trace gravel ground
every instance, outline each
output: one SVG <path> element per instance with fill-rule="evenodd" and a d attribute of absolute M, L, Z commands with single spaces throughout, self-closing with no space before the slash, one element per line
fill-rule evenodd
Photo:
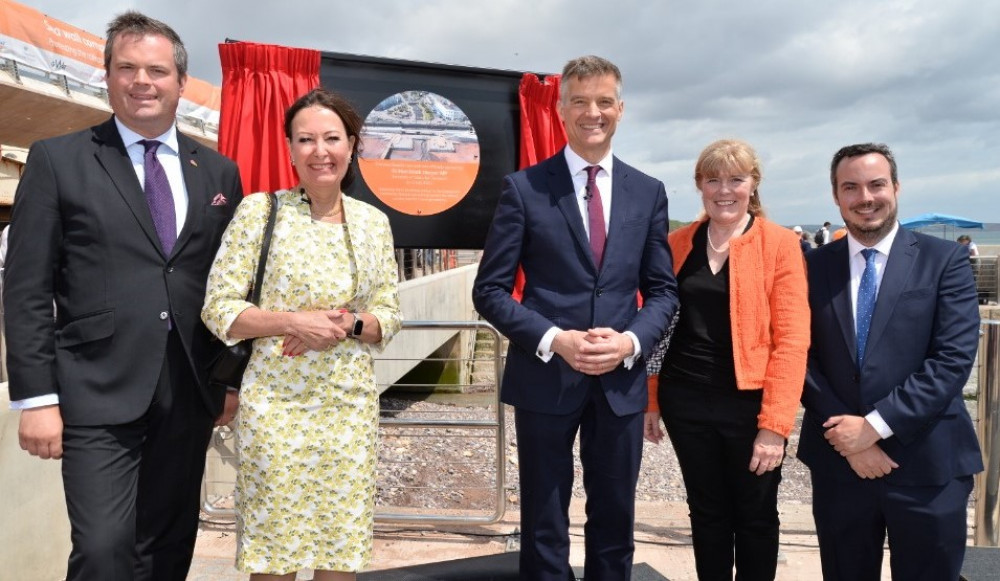
<path fill-rule="evenodd" d="M 460 510 L 480 508 L 486 510 L 494 510 L 496 447 L 493 431 L 458 428 L 392 428 L 383 428 L 380 455 L 378 497 L 379 507 L 432 508 Z M 636 498 L 641 501 L 684 501 L 685 495 L 681 473 L 669 439 L 658 445 L 645 442 L 641 469 Z M 383 415 L 401 419 L 420 419 L 483 420 L 493 417 L 492 408 L 420 401 L 410 401 L 382 396 Z M 809 503 L 811 494 L 808 469 L 793 456 L 798 438 L 798 425 L 789 443 L 789 456 L 783 464 L 783 478 L 779 491 L 779 503 Z M 510 506 L 517 506 L 519 495 L 516 443 L 513 422 L 513 411 L 508 407 L 505 414 L 505 497 Z M 584 497 L 578 448 L 575 455 L 575 471 L 574 496 Z"/>

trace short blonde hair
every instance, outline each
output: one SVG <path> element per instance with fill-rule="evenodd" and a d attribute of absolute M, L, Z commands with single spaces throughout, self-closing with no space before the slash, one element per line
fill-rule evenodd
<path fill-rule="evenodd" d="M 754 188 L 748 204 L 748 212 L 755 217 L 764 217 L 764 211 L 759 196 L 758 187 L 762 180 L 762 174 L 760 161 L 754 149 L 746 142 L 736 139 L 722 139 L 709 144 L 701 153 L 696 163 L 694 177 L 696 187 L 700 190 L 700 181 L 707 177 L 717 177 L 725 173 L 748 173 L 754 181 Z"/>

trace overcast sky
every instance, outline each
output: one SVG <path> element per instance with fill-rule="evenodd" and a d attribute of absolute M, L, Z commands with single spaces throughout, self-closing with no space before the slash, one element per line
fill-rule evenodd
<path fill-rule="evenodd" d="M 131 7 L 169 23 L 189 47 L 191 75 L 218 84 L 222 81 L 217 46 L 227 38 L 346 53 L 518 71 L 559 72 L 568 58 L 594 53 L 614 61 L 624 73 L 625 115 L 614 141 L 616 155 L 666 183 L 672 219 L 692 220 L 701 205 L 690 174 L 701 148 L 717 138 L 740 137 L 755 146 L 763 162 L 762 200 L 771 219 L 787 225 L 840 222 L 829 184 L 829 162 L 836 149 L 849 143 L 876 141 L 888 143 L 896 153 L 901 183 L 900 218 L 933 211 L 1000 223 L 1000 2 L 977 0 L 848 0 L 840 2 L 680 0 L 349 0 L 170 0 L 114 1 L 20 0 L 49 15 L 103 37 L 106 24 L 115 15 Z"/>

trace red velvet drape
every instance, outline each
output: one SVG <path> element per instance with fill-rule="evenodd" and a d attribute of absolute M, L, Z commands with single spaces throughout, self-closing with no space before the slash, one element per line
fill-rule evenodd
<path fill-rule="evenodd" d="M 522 169 L 535 164 L 557 153 L 568 142 L 565 130 L 558 113 L 560 75 L 549 75 L 542 82 L 536 74 L 526 73 L 522 78 L 519 89 L 521 139 L 520 143 L 519 166 Z M 515 300 L 521 301 L 525 280 L 523 271 L 519 267 L 512 294 Z"/>
<path fill-rule="evenodd" d="M 219 48 L 223 73 L 219 137 L 219 151 L 234 160 L 239 166 L 245 194 L 291 187 L 297 183 L 284 133 L 284 112 L 298 97 L 319 85 L 320 51 L 243 42 L 219 44 Z"/>

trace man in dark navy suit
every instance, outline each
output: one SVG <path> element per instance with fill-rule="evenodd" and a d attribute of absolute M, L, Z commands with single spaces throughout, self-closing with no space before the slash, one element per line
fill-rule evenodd
<path fill-rule="evenodd" d="M 520 579 L 564 581 L 574 578 L 569 565 L 568 511 L 574 475 L 572 446 L 579 432 L 586 503 L 585 577 L 589 580 L 630 580 L 633 551 L 634 498 L 642 450 L 643 414 L 647 401 L 644 353 L 650 353 L 677 309 L 676 283 L 666 239 L 668 228 L 667 201 L 663 184 L 618 160 L 612 153 L 611 140 L 623 112 L 620 70 L 606 59 L 590 56 L 571 60 L 563 70 L 559 110 L 568 138 L 568 147 L 536 165 L 506 177 L 472 294 L 477 311 L 511 341 L 500 395 L 504 402 L 514 406 L 522 497 Z M 510 297 L 519 263 L 523 268 L 526 280 L 521 304 Z M 636 293 L 641 292 L 645 303 L 639 310 Z"/>
<path fill-rule="evenodd" d="M 209 268 L 243 191 L 235 163 L 176 131 L 176 110 L 187 79 L 187 53 L 176 33 L 166 24 L 129 11 L 110 23 L 105 49 L 107 91 L 114 117 L 84 131 L 33 144 L 14 202 L 4 293 L 8 339 L 11 407 L 21 410 L 19 437 L 21 447 L 39 458 L 61 458 L 72 543 L 67 580 L 185 580 L 191 560 L 198 525 L 200 484 L 213 422 L 231 420 L 236 398 L 206 384 L 208 365 L 217 351 L 200 319 Z"/>
<path fill-rule="evenodd" d="M 884 539 L 888 535 L 893 579 L 940 581 L 958 579 L 966 544 L 966 511 L 974 474 L 983 469 L 981 452 L 962 395 L 977 351 L 979 320 L 976 292 L 965 246 L 899 228 L 896 206 L 900 189 L 894 157 L 886 145 L 868 143 L 843 147 L 834 157 L 831 168 L 833 195 L 848 229 L 848 236 L 807 253 L 812 330 L 812 340 L 803 403 L 806 409 L 797 456 L 811 468 L 814 512 L 825 581 L 864 581 L 880 579 Z"/>

